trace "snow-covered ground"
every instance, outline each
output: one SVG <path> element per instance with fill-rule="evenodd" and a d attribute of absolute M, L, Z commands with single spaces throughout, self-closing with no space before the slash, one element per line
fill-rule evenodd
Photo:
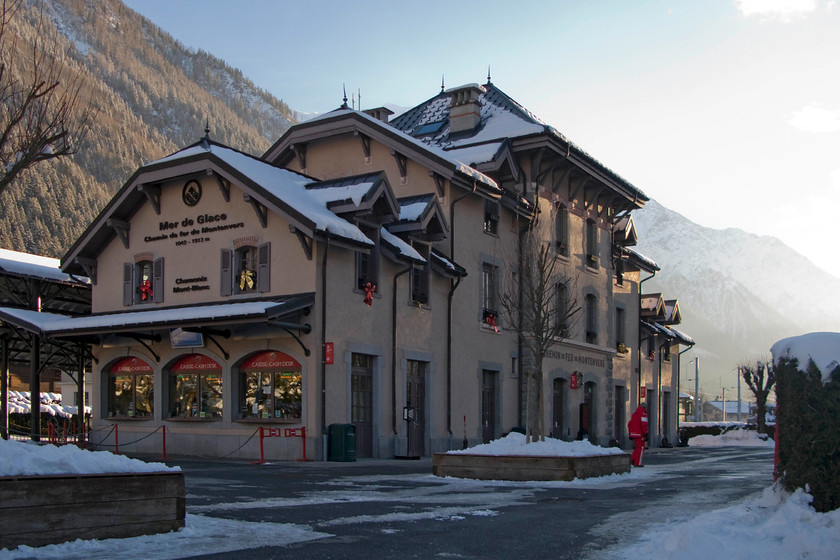
<path fill-rule="evenodd" d="M 701 514 L 687 521 L 669 522 L 649 527 L 633 545 L 595 553 L 590 558 L 608 560 L 646 558 L 683 560 L 708 559 L 711 550 L 718 550 L 729 560 L 762 558 L 784 560 L 803 558 L 822 560 L 835 559 L 840 548 L 840 509 L 824 514 L 816 513 L 809 505 L 811 497 L 800 490 L 790 496 L 776 487 L 769 487 L 764 492 L 724 509 Z M 258 548 L 264 546 L 280 546 L 328 537 L 328 533 L 303 525 L 238 521 L 188 513 L 185 528 L 173 533 L 124 539 L 77 541 L 37 548 L 24 547 L 14 550 L 0 550 L 0 560 L 29 558 L 64 559 L 109 559 L 143 552 L 143 557 L 163 559 Z M 0 476 L 11 474 L 17 468 L 8 466 L 15 463 L 27 465 L 26 470 L 34 469 L 33 462 L 64 464 L 52 472 L 74 467 L 74 472 L 104 472 L 138 467 L 143 462 L 114 456 L 107 452 L 93 453 L 66 446 L 61 448 L 0 441 Z M 491 491 L 494 486 L 520 485 L 523 491 L 544 487 L 581 487 L 606 489 L 618 485 L 632 485 L 648 482 L 666 474 L 658 470 L 666 467 L 649 467 L 626 474 L 568 482 L 514 483 L 446 479 L 446 493 L 475 493 L 484 488 L 490 497 L 501 493 Z M 453 507 L 451 520 L 463 519 L 465 515 L 497 515 L 488 509 L 466 510 Z M 744 439 L 719 439 L 718 445 L 744 445 Z M 192 510 L 212 514 L 211 506 Z M 161 470 L 167 467 L 152 463 L 150 470 Z M 360 488 L 358 500 L 368 500 Z M 377 499 L 400 499 L 390 494 Z M 353 499 L 344 493 L 341 500 Z M 267 504 L 250 504 L 264 508 Z M 511 504 L 498 503 L 498 508 Z M 412 520 L 390 519 L 395 522 Z M 403 475 L 409 477 L 433 475 Z"/>

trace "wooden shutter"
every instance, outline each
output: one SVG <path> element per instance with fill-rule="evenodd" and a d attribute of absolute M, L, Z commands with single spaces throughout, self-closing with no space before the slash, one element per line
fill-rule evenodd
<path fill-rule="evenodd" d="M 164 262 L 162 257 L 153 261 L 153 280 L 152 284 L 153 290 L 153 300 L 156 304 L 164 301 Z"/>
<path fill-rule="evenodd" d="M 133 297 L 133 280 L 134 268 L 131 263 L 124 263 L 123 299 L 123 306 L 129 306 L 133 305 L 134 298 Z"/>
<path fill-rule="evenodd" d="M 257 287 L 259 292 L 268 292 L 270 289 L 270 242 L 259 245 L 257 259 Z"/>
<path fill-rule="evenodd" d="M 232 264 L 233 256 L 231 249 L 221 249 L 221 268 L 220 291 L 220 296 L 230 296 L 233 292 Z"/>

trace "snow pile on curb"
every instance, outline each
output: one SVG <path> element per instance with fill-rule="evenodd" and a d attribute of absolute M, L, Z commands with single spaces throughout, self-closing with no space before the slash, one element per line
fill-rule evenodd
<path fill-rule="evenodd" d="M 775 444 L 774 440 L 765 436 L 763 438 L 754 430 L 733 429 L 725 432 L 719 435 L 701 435 L 690 438 L 688 442 L 689 447 L 724 447 L 728 446 L 751 447 L 761 447 L 774 448 Z"/>
<path fill-rule="evenodd" d="M 7 476 L 82 474 L 125 473 L 138 473 L 180 471 L 180 467 L 170 467 L 162 463 L 149 463 L 104 451 L 94 452 L 80 449 L 72 445 L 58 447 L 51 445 L 40 445 L 30 442 L 20 442 L 8 440 L 0 440 L 0 477 Z"/>
<path fill-rule="evenodd" d="M 834 560 L 840 547 L 840 510 L 818 514 L 810 505 L 813 498 L 800 489 L 791 495 L 777 486 L 770 486 L 762 494 L 732 507 L 704 513 L 686 521 L 659 525 L 645 532 L 638 543 L 608 552 L 604 557 L 611 560 L 645 558 L 655 558 L 659 560 L 708 560 L 711 550 L 723 551 L 726 560 L 785 560 L 803 558 L 814 560 Z"/>
<path fill-rule="evenodd" d="M 526 436 L 516 432 L 512 432 L 506 436 L 486 444 L 482 444 L 463 450 L 456 450 L 448 451 L 447 454 L 468 454 L 498 456 L 585 457 L 601 455 L 615 455 L 625 453 L 620 448 L 606 448 L 594 445 L 588 441 L 578 441 L 568 442 L 547 437 L 544 441 L 531 442 L 526 444 Z"/>

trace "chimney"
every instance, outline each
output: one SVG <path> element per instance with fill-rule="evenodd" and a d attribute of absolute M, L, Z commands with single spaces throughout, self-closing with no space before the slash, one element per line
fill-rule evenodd
<path fill-rule="evenodd" d="M 465 131 L 470 131 L 476 128 L 480 121 L 480 107 L 479 96 L 486 91 L 484 87 L 478 84 L 473 83 L 450 89 L 446 91 L 450 96 L 449 118 L 450 126 L 450 134 Z"/>
<path fill-rule="evenodd" d="M 385 107 L 379 107 L 377 108 L 364 110 L 363 112 L 368 115 L 372 117 L 385 123 L 389 123 L 389 116 L 395 113 L 389 109 Z"/>

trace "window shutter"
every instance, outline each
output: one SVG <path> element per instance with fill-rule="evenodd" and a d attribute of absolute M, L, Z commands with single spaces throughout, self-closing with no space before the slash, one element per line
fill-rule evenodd
<path fill-rule="evenodd" d="M 257 287 L 259 292 L 268 292 L 270 288 L 270 242 L 259 245 L 257 259 Z"/>
<path fill-rule="evenodd" d="M 156 304 L 164 301 L 164 262 L 162 257 L 153 261 L 153 300 Z"/>
<path fill-rule="evenodd" d="M 131 263 L 124 263 L 124 274 L 123 297 L 123 306 L 129 306 L 133 305 L 133 280 L 134 268 Z"/>
<path fill-rule="evenodd" d="M 232 251 L 229 249 L 221 249 L 221 268 L 220 291 L 220 296 L 228 296 L 232 294 L 233 290 L 232 265 Z"/>

